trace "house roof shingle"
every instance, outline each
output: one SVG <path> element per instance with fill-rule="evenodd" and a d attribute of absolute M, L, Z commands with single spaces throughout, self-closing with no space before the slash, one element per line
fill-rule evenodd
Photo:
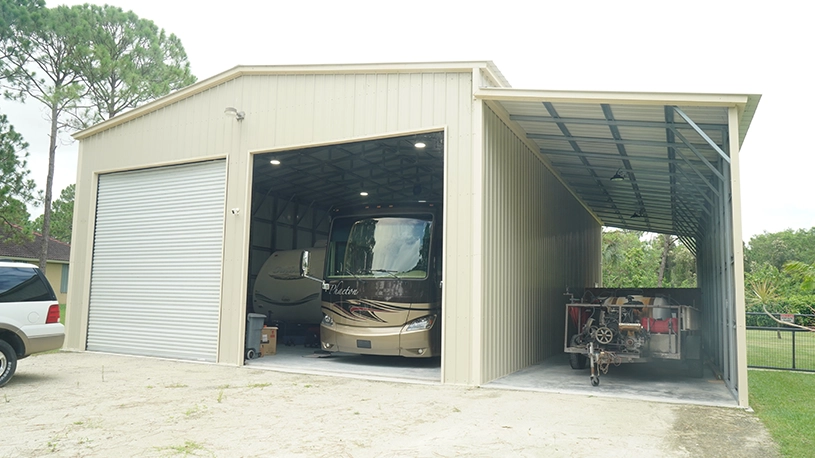
<path fill-rule="evenodd" d="M 0 236 L 0 257 L 16 258 L 20 258 L 28 260 L 38 260 L 42 241 L 42 235 L 35 232 L 32 240 L 10 240 Z M 70 245 L 49 237 L 48 256 L 48 261 L 69 262 L 70 258 Z"/>

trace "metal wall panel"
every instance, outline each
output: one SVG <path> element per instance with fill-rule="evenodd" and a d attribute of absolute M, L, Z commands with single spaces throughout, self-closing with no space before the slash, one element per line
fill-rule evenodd
<path fill-rule="evenodd" d="M 596 221 L 530 150 L 494 112 L 485 107 L 485 158 L 483 310 L 482 383 L 513 372 L 536 363 L 549 356 L 562 352 L 567 287 L 577 288 L 599 284 L 601 280 L 601 228 Z"/>
<path fill-rule="evenodd" d="M 218 362 L 243 363 L 243 340 L 248 279 L 252 153 L 427 131 L 445 130 L 445 290 L 443 380 L 452 383 L 477 383 L 471 371 L 473 343 L 472 291 L 480 275 L 473 266 L 473 247 L 479 245 L 472 232 L 473 219 L 480 204 L 475 201 L 473 189 L 482 183 L 472 178 L 473 94 L 473 70 L 450 72 L 392 70 L 366 73 L 277 73 L 269 71 L 243 75 L 171 103 L 81 139 L 78 167 L 72 265 L 72 284 L 68 300 L 66 348 L 85 349 L 93 223 L 87 216 L 95 213 L 97 175 L 105 173 L 219 158 L 227 160 L 226 208 L 243 209 L 238 215 L 226 214 Z M 228 105 L 246 113 L 242 122 L 223 113 Z"/>
<path fill-rule="evenodd" d="M 224 218 L 225 160 L 196 164 L 101 175 L 99 181 L 93 263 L 91 272 L 87 350 L 210 361 L 215 361 L 217 352 Z"/>
<path fill-rule="evenodd" d="M 729 114 L 729 138 L 725 144 L 730 164 L 720 159 L 717 165 L 726 179 L 716 181 L 721 198 L 710 193 L 715 205 L 705 231 L 705 237 L 700 241 L 697 258 L 699 269 L 699 285 L 702 290 L 704 303 L 703 314 L 707 328 L 704 336 L 704 350 L 741 406 L 748 406 L 748 398 L 744 282 L 742 231 L 741 226 L 739 175 L 739 149 L 738 116 L 732 107 Z"/>

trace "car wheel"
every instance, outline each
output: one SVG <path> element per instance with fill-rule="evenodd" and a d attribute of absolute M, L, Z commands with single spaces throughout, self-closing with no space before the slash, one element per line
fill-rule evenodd
<path fill-rule="evenodd" d="M 17 356 L 15 350 L 6 342 L 0 339 L 0 387 L 5 386 L 10 380 L 15 373 L 17 361 Z"/>

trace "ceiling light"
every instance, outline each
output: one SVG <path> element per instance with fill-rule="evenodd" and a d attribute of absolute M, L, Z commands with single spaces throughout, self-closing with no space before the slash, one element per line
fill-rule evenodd
<path fill-rule="evenodd" d="M 364 191 L 361 191 L 359 195 L 364 197 L 369 195 L 368 192 Z"/>
<path fill-rule="evenodd" d="M 275 165 L 280 165 L 281 163 L 280 161 L 276 159 L 272 159 L 271 161 L 270 159 L 270 164 Z"/>
<path fill-rule="evenodd" d="M 622 181 L 626 178 L 625 177 L 622 172 L 622 169 L 618 169 L 618 170 L 610 179 L 610 181 Z"/>
<path fill-rule="evenodd" d="M 426 147 L 426 143 L 425 143 L 421 141 L 418 141 L 414 144 L 415 148 L 421 149 Z"/>
<path fill-rule="evenodd" d="M 632 214 L 631 218 L 636 218 L 645 216 L 645 210 L 643 209 L 639 209 L 641 210 L 638 210 Z"/>

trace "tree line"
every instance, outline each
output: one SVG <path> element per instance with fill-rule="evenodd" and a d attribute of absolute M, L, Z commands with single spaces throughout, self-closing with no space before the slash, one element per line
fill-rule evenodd
<path fill-rule="evenodd" d="M 752 237 L 744 247 L 745 294 L 748 311 L 761 312 L 766 307 L 767 311 L 775 313 L 813 314 L 815 303 L 815 227 L 809 229 L 787 230 L 774 233 L 763 233 Z M 667 235 L 655 235 L 637 231 L 621 230 L 608 230 L 603 232 L 603 272 L 604 286 L 611 288 L 634 287 L 697 287 L 696 258 L 679 240 Z"/>
<path fill-rule="evenodd" d="M 0 86 L 4 100 L 39 104 L 49 121 L 48 169 L 44 191 L 38 191 L 28 169 L 28 144 L 14 128 L 12 121 L 0 109 L 0 167 L 3 173 L 0 185 L 0 238 L 30 237 L 31 230 L 41 230 L 43 241 L 39 263 L 44 268 L 48 253 L 47 238 L 70 239 L 70 228 L 62 218 L 73 211 L 73 185 L 62 191 L 60 198 L 52 202 L 54 167 L 59 135 L 74 132 L 113 117 L 127 110 L 196 82 L 180 39 L 130 11 L 107 5 L 101 6 L 89 4 L 46 8 L 44 0 L 0 0 Z M 32 223 L 26 205 L 43 205 L 43 216 Z"/>

